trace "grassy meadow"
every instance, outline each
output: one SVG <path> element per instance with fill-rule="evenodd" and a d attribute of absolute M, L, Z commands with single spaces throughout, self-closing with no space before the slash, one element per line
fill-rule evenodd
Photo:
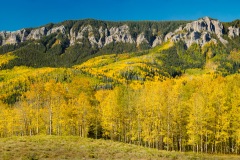
<path fill-rule="evenodd" d="M 219 160 L 226 160 L 224 159 L 235 160 L 240 159 L 240 156 L 230 155 L 218 155 L 204 154 L 188 152 L 187 153 L 171 151 L 171 152 L 166 151 L 162 151 L 155 149 L 147 148 L 135 145 L 127 144 L 119 142 L 115 142 L 108 140 L 101 140 L 103 139 L 96 140 L 87 138 L 83 138 L 75 136 L 35 136 L 29 137 L 24 137 L 0 138 L 0 159 L 7 160 L 22 160 L 53 159 L 68 159 L 72 160 L 76 159 L 100 159 L 98 160 L 116 159 L 129 160 L 127 159 L 136 160 L 140 159 L 143 160 L 150 160 L 154 159 L 167 160 L 185 160 L 189 159 L 196 160 L 202 159 Z"/>

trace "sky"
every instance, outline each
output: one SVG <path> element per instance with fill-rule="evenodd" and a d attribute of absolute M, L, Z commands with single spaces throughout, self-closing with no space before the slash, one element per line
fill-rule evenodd
<path fill-rule="evenodd" d="M 1 0 L 0 7 L 0 31 L 6 30 L 8 31 L 12 31 L 24 28 L 36 27 L 51 23 L 56 23 L 68 20 L 76 20 L 89 18 L 101 20 L 121 21 L 132 20 L 136 21 L 141 20 L 152 20 L 156 21 L 173 20 L 195 20 L 202 17 L 208 16 L 226 22 L 232 21 L 236 19 L 240 19 L 240 8 L 239 10 L 240 0 L 234 0 L 229 1 L 223 0 L 181 0 Z"/>

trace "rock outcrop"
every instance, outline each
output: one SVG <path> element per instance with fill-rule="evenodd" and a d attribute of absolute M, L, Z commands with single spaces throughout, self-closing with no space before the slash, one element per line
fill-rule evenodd
<path fill-rule="evenodd" d="M 86 26 L 82 26 L 79 31 L 74 31 L 72 28 L 70 31 L 70 36 L 69 34 L 70 40 L 70 44 L 72 45 L 77 42 L 77 43 L 81 43 L 81 39 L 82 40 L 85 38 L 87 38 L 93 47 L 94 46 L 98 46 L 98 48 L 102 48 L 102 47 L 107 45 L 113 42 L 133 43 L 135 43 L 135 42 L 131 36 L 130 33 L 129 27 L 126 25 L 125 25 L 118 27 L 112 27 L 109 29 L 107 28 L 103 29 L 103 27 L 99 27 L 99 29 L 95 28 L 94 26 L 88 25 Z M 98 31 L 98 33 L 99 37 L 96 37 L 94 31 L 94 30 Z"/>
<path fill-rule="evenodd" d="M 156 47 L 158 45 L 162 44 L 163 41 L 161 36 L 156 36 L 155 40 L 153 42 L 152 47 Z"/>
<path fill-rule="evenodd" d="M 205 17 L 195 21 L 189 23 L 184 27 L 181 26 L 172 33 L 173 32 L 168 33 L 165 37 L 165 41 L 170 40 L 174 42 L 181 40 L 183 40 L 187 46 L 188 47 L 189 47 L 194 43 L 196 43 L 200 45 L 201 46 L 205 45 L 207 42 L 212 41 L 215 43 L 217 42 L 216 39 L 212 38 L 211 34 L 215 34 L 220 41 L 224 44 L 225 44 L 229 43 L 222 37 L 223 33 L 223 24 L 217 20 L 210 19 L 209 17 Z M 236 35 L 237 31 L 235 30 L 233 30 L 231 35 Z"/>
<path fill-rule="evenodd" d="M 39 28 L 31 30 L 31 31 L 27 37 L 27 39 L 31 39 L 36 40 L 40 39 L 44 36 L 47 35 L 47 29 L 44 27 L 40 27 L 42 28 Z"/>
<path fill-rule="evenodd" d="M 49 30 L 48 30 L 44 27 L 39 28 L 31 30 L 30 32 L 26 32 L 28 31 L 25 29 L 20 30 L 12 32 L 5 32 L 7 31 L 0 32 L 0 35 L 2 39 L 2 41 L 1 45 L 11 44 L 15 44 L 23 42 L 29 40 L 38 40 L 45 36 L 58 32 L 65 34 L 65 28 L 64 26 L 60 26 L 58 27 L 54 27 Z"/>
<path fill-rule="evenodd" d="M 26 36 L 27 34 L 25 29 L 21 29 L 23 30 L 19 30 L 14 32 L 0 32 L 1 40 L 2 38 L 1 45 L 11 44 L 14 44 L 22 42 L 26 40 Z"/>
<path fill-rule="evenodd" d="M 128 26 L 126 25 L 122 25 L 124 26 L 117 27 L 113 27 L 105 32 L 109 34 L 105 34 L 105 41 L 106 39 L 105 45 L 106 45 L 112 42 L 116 42 L 131 43 L 135 43 L 135 42 L 130 34 L 130 31 Z"/>
<path fill-rule="evenodd" d="M 96 40 L 94 35 L 92 26 L 88 25 L 86 26 L 82 26 L 79 31 L 74 31 L 74 29 L 71 29 L 70 32 L 70 43 L 72 46 L 75 42 L 79 43 L 83 43 L 81 41 L 85 38 L 89 39 L 90 42 L 92 46 L 98 43 Z"/>
<path fill-rule="evenodd" d="M 239 36 L 240 30 L 239 28 L 230 26 L 229 29 L 228 27 L 229 33 L 228 34 L 229 38 L 234 38 L 238 36 Z"/>
<path fill-rule="evenodd" d="M 65 34 L 66 33 L 65 28 L 62 24 L 61 26 L 57 27 L 55 27 L 47 31 L 47 35 L 53 34 L 54 33 L 59 32 L 63 34 Z"/>
<path fill-rule="evenodd" d="M 146 38 L 145 39 L 144 33 L 142 33 L 138 35 L 136 41 L 137 46 L 138 46 L 143 43 L 146 42 L 144 43 L 149 43 Z"/>

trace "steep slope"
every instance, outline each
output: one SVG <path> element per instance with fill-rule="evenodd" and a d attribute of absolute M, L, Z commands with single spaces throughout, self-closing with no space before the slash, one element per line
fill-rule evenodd
<path fill-rule="evenodd" d="M 167 71 L 163 69 L 163 63 L 160 57 L 162 56 L 162 51 L 166 50 L 173 46 L 173 43 L 169 42 L 161 46 L 157 47 L 146 52 L 130 53 L 118 54 L 114 54 L 99 56 L 91 59 L 83 63 L 84 64 L 74 66 L 74 68 L 79 69 L 90 74 L 100 78 L 106 77 L 108 80 L 112 80 L 117 81 L 122 83 L 129 80 L 132 81 L 137 81 L 156 80 L 160 80 L 171 75 Z"/>
<path fill-rule="evenodd" d="M 1 65 L 1 70 L 23 65 L 33 67 L 69 67 L 83 63 L 92 58 L 108 54 L 112 54 L 133 53 L 137 55 L 142 54 L 147 55 L 150 49 L 168 42 L 173 42 L 175 47 L 169 49 L 163 52 L 167 55 L 159 58 L 166 63 L 160 66 L 167 68 L 161 74 L 165 76 L 169 75 L 173 76 L 180 75 L 187 69 L 192 68 L 203 68 L 207 66 L 215 71 L 217 70 L 226 74 L 238 72 L 239 65 L 230 54 L 238 53 L 240 49 L 239 26 L 237 22 L 227 23 L 222 23 L 216 20 L 207 17 L 187 23 L 182 21 L 164 22 L 110 22 L 94 20 L 67 21 L 57 24 L 50 24 L 39 28 L 31 29 L 25 29 L 14 32 L 1 32 L 0 39 L 2 45 L 0 48 L 0 54 L 5 54 L 11 51 L 13 58 Z M 174 64 L 174 67 L 169 66 Z"/>

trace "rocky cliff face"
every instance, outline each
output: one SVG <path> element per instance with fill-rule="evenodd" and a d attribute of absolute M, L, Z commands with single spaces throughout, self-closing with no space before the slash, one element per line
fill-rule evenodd
<path fill-rule="evenodd" d="M 35 40 L 41 39 L 43 36 L 47 35 L 47 29 L 44 27 L 40 28 L 39 28 L 31 30 L 31 31 L 27 37 L 26 40 L 32 39 Z"/>
<path fill-rule="evenodd" d="M 100 35 L 97 38 L 94 32 L 94 26 L 89 25 L 85 26 L 81 26 L 80 30 L 75 31 L 74 29 L 71 29 L 69 34 L 66 34 L 65 26 L 61 26 L 52 28 L 48 30 L 44 27 L 31 30 L 28 34 L 25 29 L 20 30 L 12 32 L 5 32 L 7 31 L 0 32 L 0 37 L 1 35 L 2 40 L 0 43 L 0 45 L 13 44 L 15 44 L 23 42 L 29 40 L 38 40 L 45 36 L 47 36 L 54 33 L 59 32 L 66 35 L 69 39 L 70 40 L 70 44 L 73 45 L 76 43 L 82 43 L 81 41 L 85 38 L 87 38 L 91 44 L 93 46 L 97 46 L 100 48 L 109 44 L 110 43 L 114 42 L 133 43 L 141 44 L 143 42 L 147 42 L 143 34 L 138 35 L 138 36 L 137 40 L 134 40 L 130 33 L 129 27 L 126 25 L 121 26 L 117 27 L 105 28 L 101 27 L 98 29 L 98 33 L 96 34 Z"/>
<path fill-rule="evenodd" d="M 45 36 L 58 32 L 65 34 L 65 27 L 63 26 L 58 26 L 60 27 L 55 27 L 48 30 L 47 31 L 46 27 L 45 27 L 34 29 L 29 32 L 24 29 L 12 32 L 5 32 L 7 31 L 0 32 L 0 35 L 2 40 L 0 45 L 13 44 L 15 44 L 23 42 L 29 40 L 38 40 Z"/>
<path fill-rule="evenodd" d="M 62 25 L 48 29 L 44 27 L 28 30 L 24 29 L 13 32 L 0 32 L 0 45 L 15 44 L 23 42 L 29 40 L 38 40 L 45 36 L 58 32 L 64 34 L 70 40 L 70 45 L 74 45 L 76 43 L 83 43 L 83 39 L 87 39 L 91 45 L 96 47 L 101 48 L 113 42 L 119 42 L 135 44 L 138 46 L 143 43 L 149 44 L 149 46 L 154 47 L 161 44 L 165 41 L 171 41 L 176 42 L 180 40 L 184 41 L 188 48 L 194 43 L 196 43 L 202 46 L 211 41 L 217 43 L 216 39 L 211 36 L 214 35 L 225 45 L 229 42 L 223 38 L 223 24 L 217 20 L 210 19 L 209 17 L 205 17 L 195 21 L 189 23 L 184 26 L 181 26 L 173 32 L 168 32 L 165 36 L 161 34 L 156 34 L 150 43 L 143 31 L 134 37 L 130 33 L 130 29 L 128 25 L 123 25 L 116 27 L 110 27 L 102 26 L 98 27 L 91 25 L 83 25 L 78 28 L 80 29 L 71 28 L 69 32 L 67 32 L 65 27 L 66 26 Z M 233 27 L 229 27 L 228 30 L 229 30 L 228 35 L 231 39 L 239 35 L 239 28 Z"/>
<path fill-rule="evenodd" d="M 208 42 L 212 41 L 217 44 L 217 40 L 212 37 L 212 35 L 216 35 L 216 36 L 220 41 L 221 42 L 226 45 L 229 42 L 223 38 L 223 33 L 224 27 L 223 29 L 223 24 L 217 20 L 213 20 L 208 17 L 204 17 L 196 21 L 189 23 L 184 27 L 180 27 L 176 30 L 173 32 L 168 33 L 165 37 L 165 41 L 170 40 L 175 42 L 181 40 L 182 40 L 186 43 L 187 47 L 191 46 L 194 42 L 202 46 L 206 44 Z M 239 29 L 237 28 L 229 28 L 229 37 L 233 37 L 237 35 L 239 36 Z"/>

